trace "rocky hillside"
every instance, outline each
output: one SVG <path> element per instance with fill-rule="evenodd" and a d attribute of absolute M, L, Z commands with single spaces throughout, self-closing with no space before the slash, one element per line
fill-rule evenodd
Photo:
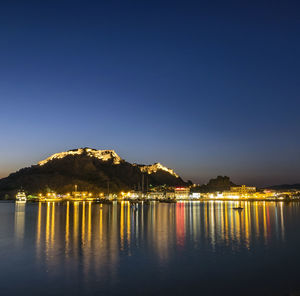
<path fill-rule="evenodd" d="M 124 190 L 141 189 L 143 179 L 145 188 L 147 184 L 153 186 L 166 184 L 171 186 L 176 185 L 184 185 L 185 183 L 174 171 L 165 167 L 159 163 L 148 165 L 132 164 L 124 160 L 113 150 L 97 150 L 89 148 L 79 148 L 81 149 L 70 150 L 66 152 L 57 153 L 44 160 L 40 161 L 37 165 L 22 169 L 17 172 L 10 175 L 6 178 L 0 179 L 0 197 L 12 197 L 18 189 L 22 188 L 28 193 L 35 194 L 49 190 L 53 190 L 59 193 L 64 193 L 73 191 L 75 183 L 78 187 L 78 190 L 84 191 L 101 192 L 107 192 L 108 184 L 111 192 L 119 192 Z"/>

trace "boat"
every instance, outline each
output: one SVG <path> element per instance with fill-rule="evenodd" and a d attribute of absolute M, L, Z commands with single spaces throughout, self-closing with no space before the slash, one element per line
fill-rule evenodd
<path fill-rule="evenodd" d="M 134 211 L 138 210 L 138 204 L 137 203 L 133 203 L 132 202 L 131 207 Z"/>
<path fill-rule="evenodd" d="M 106 198 L 96 198 L 95 201 L 96 203 L 105 204 L 112 204 L 113 202 L 113 201 Z"/>
<path fill-rule="evenodd" d="M 174 199 L 162 199 L 160 200 L 159 201 L 159 202 L 164 203 L 174 203 L 178 202 Z"/>
<path fill-rule="evenodd" d="M 16 201 L 21 203 L 22 202 L 26 202 L 27 200 L 27 198 L 25 193 L 22 189 L 20 192 L 19 190 L 17 194 L 16 195 Z"/>
<path fill-rule="evenodd" d="M 233 210 L 243 210 L 243 208 L 241 207 L 234 207 Z"/>

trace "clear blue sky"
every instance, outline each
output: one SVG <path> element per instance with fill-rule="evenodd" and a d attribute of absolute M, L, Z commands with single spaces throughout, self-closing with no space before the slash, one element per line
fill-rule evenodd
<path fill-rule="evenodd" d="M 160 162 L 174 169 L 184 178 L 202 183 L 219 174 L 229 175 L 235 182 L 258 185 L 300 182 L 300 139 L 299 135 L 300 119 L 300 36 L 299 1 L 107 1 L 29 1 L 0 1 L 0 124 L 1 128 L 0 163 L 0 178 L 20 168 L 33 164 L 53 153 L 86 146 L 98 149 L 115 149 L 120 156 L 131 162 L 146 163 Z"/>

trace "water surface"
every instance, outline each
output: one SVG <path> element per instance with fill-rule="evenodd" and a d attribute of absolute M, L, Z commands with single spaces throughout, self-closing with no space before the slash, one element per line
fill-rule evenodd
<path fill-rule="evenodd" d="M 210 201 L 212 202 L 182 202 L 171 204 L 152 202 L 148 204 L 139 204 L 136 209 L 126 202 L 104 205 L 86 202 L 17 204 L 0 202 L 0 269 L 1 295 L 186 295 L 190 294 L 207 295 L 296 295 L 300 290 L 300 235 L 300 203 L 266 202 L 242 202 L 243 211 L 235 211 L 236 202 Z"/>

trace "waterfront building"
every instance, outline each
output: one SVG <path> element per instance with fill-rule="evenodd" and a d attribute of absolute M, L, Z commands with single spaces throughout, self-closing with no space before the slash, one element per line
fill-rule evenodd
<path fill-rule="evenodd" d="M 130 191 L 127 193 L 121 192 L 121 197 L 124 198 L 137 199 L 142 197 L 142 192 L 140 191 L 136 191 L 132 190 L 134 191 Z"/>
<path fill-rule="evenodd" d="M 148 193 L 148 198 L 151 199 L 162 199 L 166 197 L 166 196 L 165 192 L 161 191 L 154 191 L 156 192 L 152 192 Z"/>
<path fill-rule="evenodd" d="M 174 199 L 175 197 L 175 192 L 173 191 L 167 191 L 165 195 L 166 199 Z"/>
<path fill-rule="evenodd" d="M 175 199 L 179 200 L 182 199 L 189 199 L 190 195 L 190 188 L 186 187 L 176 187 L 174 190 L 174 195 Z"/>
<path fill-rule="evenodd" d="M 256 187 L 249 187 L 245 185 L 241 185 L 243 186 L 239 186 L 231 187 L 230 190 L 231 193 L 238 193 L 239 195 L 243 195 L 255 193 L 256 191 Z"/>
<path fill-rule="evenodd" d="M 191 194 L 191 198 L 194 199 L 199 199 L 201 197 L 201 193 L 194 192 Z"/>

